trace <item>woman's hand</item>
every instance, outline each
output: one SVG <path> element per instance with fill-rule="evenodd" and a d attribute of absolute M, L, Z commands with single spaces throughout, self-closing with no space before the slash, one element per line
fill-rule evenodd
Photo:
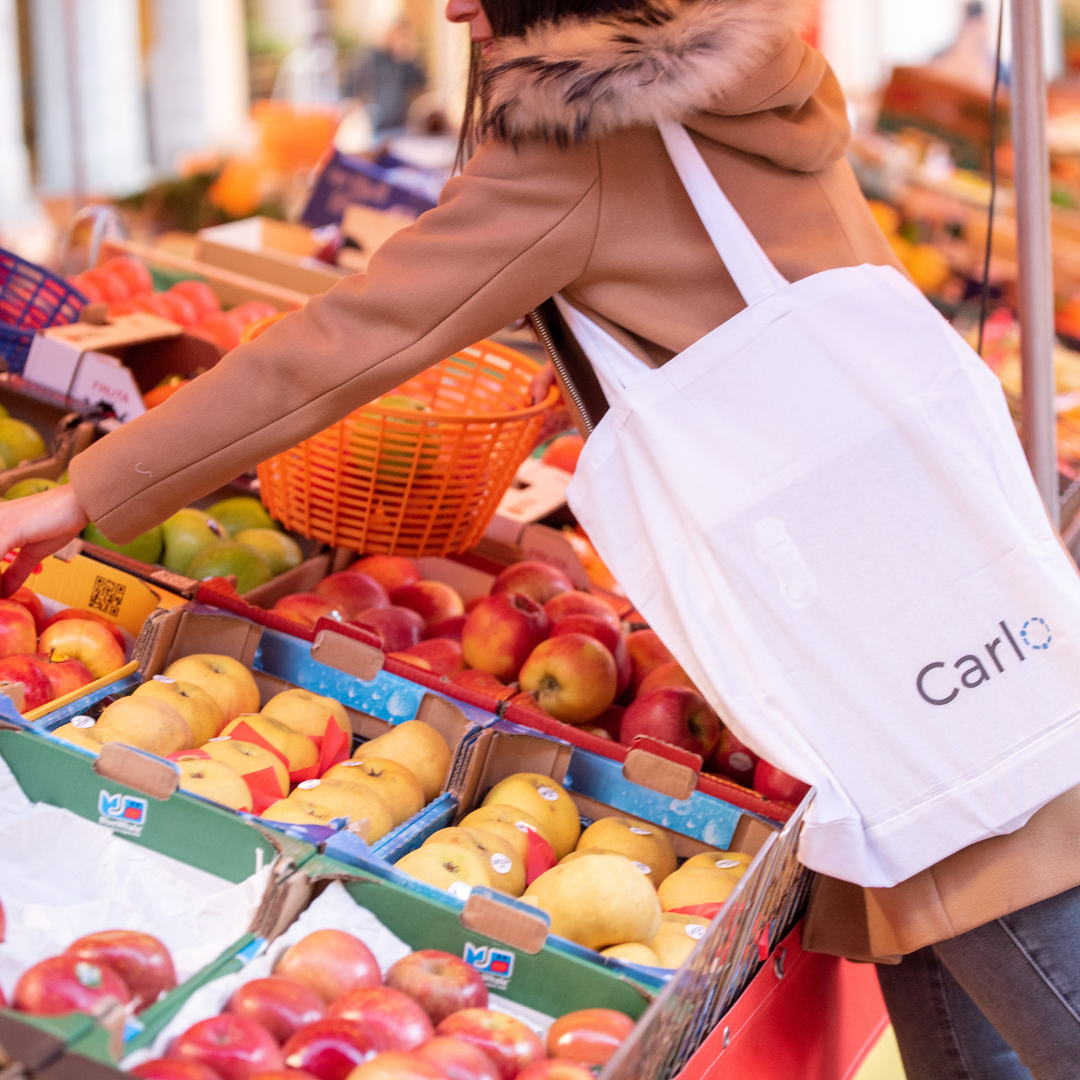
<path fill-rule="evenodd" d="M 532 404 L 538 404 L 546 398 L 556 381 L 556 372 L 553 364 L 549 360 L 531 381 Z"/>
<path fill-rule="evenodd" d="M 2 594 L 6 597 L 15 592 L 43 559 L 59 550 L 78 535 L 89 522 L 70 483 L 35 495 L 0 503 L 0 555 L 18 549 L 18 555 L 2 577 Z"/>

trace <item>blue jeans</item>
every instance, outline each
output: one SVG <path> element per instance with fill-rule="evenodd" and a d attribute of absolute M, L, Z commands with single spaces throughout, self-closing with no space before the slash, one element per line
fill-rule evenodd
<path fill-rule="evenodd" d="M 1080 1075 L 1080 887 L 906 956 L 899 965 L 878 965 L 878 977 L 900 1047 L 907 1080 L 1076 1080 Z"/>

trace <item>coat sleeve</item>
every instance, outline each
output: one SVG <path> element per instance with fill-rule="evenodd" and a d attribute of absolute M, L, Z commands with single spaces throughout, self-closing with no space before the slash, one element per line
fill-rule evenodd
<path fill-rule="evenodd" d="M 124 543 L 263 460 L 315 434 L 439 360 L 501 329 L 580 276 L 590 256 L 599 211 L 599 174 L 595 147 L 586 145 L 561 151 L 542 144 L 489 145 L 481 149 L 461 176 L 447 183 L 438 207 L 389 240 L 372 259 L 368 273 L 343 280 L 249 344 L 239 347 L 167 402 L 112 433 L 73 460 L 70 475 L 83 509 L 113 542 Z"/>

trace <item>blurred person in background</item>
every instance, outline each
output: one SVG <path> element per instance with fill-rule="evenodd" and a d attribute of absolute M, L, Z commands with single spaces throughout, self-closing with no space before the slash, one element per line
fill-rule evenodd
<path fill-rule="evenodd" d="M 377 136 L 399 131 L 405 128 L 410 106 L 426 86 L 426 73 L 419 56 L 416 36 L 409 21 L 403 18 L 388 31 L 382 44 L 363 57 L 350 75 L 347 90 L 348 96 L 354 97 L 367 104 L 373 128 Z"/>

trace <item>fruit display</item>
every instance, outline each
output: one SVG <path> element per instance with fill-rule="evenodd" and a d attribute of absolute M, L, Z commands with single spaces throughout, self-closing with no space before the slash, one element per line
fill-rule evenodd
<path fill-rule="evenodd" d="M 340 1080 L 584 1080 L 607 1061 L 634 1028 L 632 1019 L 619 1011 L 603 1008 L 579 1010 L 557 1018 L 544 1036 L 515 1016 L 496 1008 L 481 974 L 462 958 L 433 948 L 411 952 L 381 971 L 374 954 L 359 937 L 338 929 L 319 929 L 283 951 L 269 975 L 242 983 L 229 997 L 220 1014 L 199 1020 L 170 1040 L 163 1056 L 134 1066 L 131 1074 L 149 1080 L 204 1076 L 229 1080 L 263 1080 L 285 1077 Z"/>
<path fill-rule="evenodd" d="M 451 750 L 442 734 L 421 720 L 406 721 L 352 750 L 352 726 L 348 712 L 339 701 L 293 686 L 263 701 L 253 674 L 243 663 L 228 655 L 194 654 L 178 658 L 161 673 L 148 678 L 127 695 L 111 699 L 92 715 L 80 716 L 54 730 L 50 734 L 96 753 L 108 742 L 120 742 L 169 759 L 179 767 L 179 788 L 237 811 L 253 812 L 275 823 L 330 826 L 338 818 L 372 844 L 421 811 L 444 788 L 451 762 Z"/>
<path fill-rule="evenodd" d="M 248 496 L 234 496 L 219 501 L 205 511 L 194 507 L 181 509 L 160 525 L 124 545 L 114 544 L 93 523 L 84 528 L 83 539 L 148 564 L 157 564 L 175 573 L 199 580 L 235 576 L 237 592 L 244 593 L 299 565 L 303 557 L 300 546 L 268 514 L 258 499 Z"/>
<path fill-rule="evenodd" d="M 274 306 L 263 301 L 248 301 L 223 312 L 218 297 L 205 282 L 193 279 L 181 281 L 162 292 L 153 292 L 153 281 L 149 272 L 140 261 L 124 256 L 116 256 L 99 265 L 74 276 L 70 281 L 92 301 L 105 303 L 110 317 L 145 312 L 181 325 L 189 335 L 208 341 L 224 354 L 236 347 L 244 330 L 250 325 L 278 312 Z M 181 376 L 179 382 L 167 381 L 144 397 L 147 408 L 155 407 L 187 382 Z"/>
<path fill-rule="evenodd" d="M 475 887 L 489 887 L 548 912 L 552 932 L 613 958 L 660 968 L 680 967 L 752 861 L 744 852 L 705 851 L 686 859 L 681 867 L 667 832 L 652 823 L 618 815 L 600 818 L 583 828 L 579 810 L 566 789 L 549 776 L 519 772 L 494 785 L 478 808 L 465 816 L 458 827 L 439 830 L 394 864 L 399 870 L 462 899 Z"/>
<path fill-rule="evenodd" d="M 22 684 L 24 697 L 23 713 L 29 713 L 115 672 L 126 663 L 125 640 L 121 630 L 101 614 L 84 610 L 62 609 L 47 619 L 42 599 L 23 585 L 8 599 L 0 600 L 0 681 Z"/>
<path fill-rule="evenodd" d="M 163 944 L 152 935 L 128 930 L 108 930 L 81 936 L 60 955 L 46 958 L 32 965 L 20 974 L 12 995 L 11 1007 L 17 1011 L 40 1016 L 55 1016 L 73 1012 L 91 1014 L 109 997 L 131 1012 L 143 1012 L 176 986 L 177 980 L 172 958 Z"/>

